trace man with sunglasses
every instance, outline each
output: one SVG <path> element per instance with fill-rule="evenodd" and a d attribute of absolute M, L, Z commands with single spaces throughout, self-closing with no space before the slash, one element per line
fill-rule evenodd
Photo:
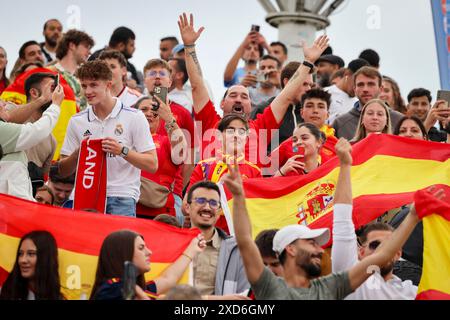
<path fill-rule="evenodd" d="M 245 275 L 245 271 L 235 239 L 226 235 L 224 231 L 216 227 L 216 222 L 219 217 L 221 208 L 220 201 L 220 192 L 219 188 L 215 183 L 208 181 L 201 181 L 192 186 L 187 195 L 187 200 L 186 209 L 190 217 L 192 227 L 200 229 L 207 243 L 205 250 L 194 259 L 194 286 L 200 291 L 202 295 L 232 295 L 225 298 L 240 298 L 236 294 L 246 291 L 250 286 Z"/>

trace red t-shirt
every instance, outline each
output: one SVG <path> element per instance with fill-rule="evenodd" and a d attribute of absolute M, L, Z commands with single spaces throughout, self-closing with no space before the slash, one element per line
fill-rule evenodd
<path fill-rule="evenodd" d="M 226 164 L 222 161 L 215 158 L 211 158 L 206 160 L 200 161 L 195 167 L 190 179 L 189 185 L 187 189 L 188 191 L 191 186 L 200 181 L 206 180 L 211 181 L 216 183 L 220 181 L 221 177 L 228 173 L 228 169 Z M 243 159 L 239 162 L 239 169 L 243 180 L 253 178 L 260 178 L 261 174 L 260 169 L 254 164 Z M 216 223 L 216 226 L 229 233 L 225 217 L 222 213 Z"/>
<path fill-rule="evenodd" d="M 170 102 L 170 107 L 173 115 L 178 125 L 183 131 L 185 135 L 188 144 L 188 148 L 194 148 L 194 123 L 191 114 L 183 107 L 173 102 Z M 183 187 L 182 166 L 180 166 L 180 170 L 178 170 L 175 179 L 174 194 L 179 195 L 181 198 Z M 161 135 L 168 136 L 165 127 L 165 120 L 160 119 L 159 129 L 158 127 L 157 133 Z M 158 163 L 161 165 L 161 162 Z"/>
<path fill-rule="evenodd" d="M 270 106 L 264 110 L 263 114 L 258 114 L 256 120 L 249 120 L 250 134 L 245 150 L 245 157 L 251 162 L 256 164 L 260 167 L 264 164 L 268 162 L 268 158 L 266 154 L 267 147 L 272 138 L 272 134 L 271 130 L 278 130 L 281 124 L 277 122 Z M 201 137 L 196 136 L 196 142 L 202 146 L 200 155 L 202 159 L 207 159 L 215 157 L 217 150 L 222 148 L 220 141 L 216 138 L 216 134 L 220 134 L 216 130 L 221 119 L 214 107 L 213 103 L 209 100 L 204 107 L 199 113 L 194 113 L 194 117 L 196 121 L 196 126 L 201 125 L 201 129 L 196 132 L 201 133 Z M 266 132 L 263 131 L 265 128 Z"/>
<path fill-rule="evenodd" d="M 181 171 L 181 165 L 175 165 L 171 159 L 171 146 L 167 135 L 161 135 L 157 133 L 152 136 L 156 149 L 158 160 L 158 169 L 155 173 L 151 173 L 141 170 L 141 176 L 153 181 L 171 190 L 174 190 L 176 180 L 175 178 Z M 165 207 L 158 209 L 148 208 L 142 205 L 138 204 L 137 209 L 137 214 L 154 217 L 159 214 L 165 213 L 175 215 L 173 195 L 170 194 Z M 179 195 L 181 198 L 181 192 Z"/>
<path fill-rule="evenodd" d="M 287 161 L 289 159 L 295 155 L 293 151 L 292 142 L 292 137 L 283 142 L 279 147 L 272 152 L 270 156 L 272 161 L 276 162 L 278 158 L 278 166 L 275 166 L 276 170 L 270 174 L 275 174 L 275 171 L 282 167 Z M 336 155 L 335 150 L 335 146 L 338 140 L 335 136 L 328 136 L 325 142 L 320 151 L 320 163 L 322 164 L 326 162 L 332 158 Z M 293 170 L 286 175 L 289 176 L 297 175 Z"/>

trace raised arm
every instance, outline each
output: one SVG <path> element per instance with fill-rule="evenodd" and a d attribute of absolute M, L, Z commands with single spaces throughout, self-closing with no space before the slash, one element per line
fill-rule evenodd
<path fill-rule="evenodd" d="M 172 162 L 176 165 L 181 165 L 186 161 L 188 154 L 187 146 L 187 142 L 182 130 L 178 125 L 174 116 L 171 110 L 168 106 L 168 103 L 163 103 L 159 97 L 155 96 L 159 104 L 158 114 L 165 122 L 165 127 L 171 146 L 171 158 Z"/>
<path fill-rule="evenodd" d="M 193 260 L 196 255 L 203 251 L 206 246 L 206 242 L 202 234 L 200 234 L 192 240 L 190 244 L 179 258 L 166 269 L 158 278 L 154 280 L 157 288 L 158 294 L 163 294 L 176 285 L 183 275 L 186 269 Z"/>
<path fill-rule="evenodd" d="M 349 270 L 349 276 L 351 288 L 354 290 L 370 277 L 373 271 L 373 266 L 381 267 L 387 264 L 403 246 L 409 237 L 419 221 L 416 211 L 415 206 L 413 205 L 408 215 L 398 228 L 393 233 L 391 237 L 388 241 L 384 241 L 373 254 L 365 258 Z M 439 199 L 445 198 L 445 191 L 441 189 L 433 193 L 433 196 Z"/>
<path fill-rule="evenodd" d="M 42 95 L 35 100 L 29 103 L 24 105 L 20 105 L 12 109 L 7 111 L 7 117 L 6 121 L 13 123 L 21 124 L 29 120 L 31 116 L 45 104 L 52 101 L 52 88 L 53 82 L 48 82 L 44 87 L 42 91 Z"/>
<path fill-rule="evenodd" d="M 250 284 L 256 283 L 260 278 L 264 270 L 264 264 L 259 251 L 252 237 L 252 231 L 251 224 L 246 206 L 242 180 L 237 162 L 235 156 L 234 160 L 234 164 L 227 163 L 229 172 L 223 179 L 224 182 L 228 189 L 233 195 L 233 210 L 232 214 L 233 218 L 233 223 L 237 244 L 245 267 L 247 278 Z"/>
<path fill-rule="evenodd" d="M 231 58 L 226 67 L 224 74 L 224 83 L 231 82 L 240 60 L 246 48 L 253 42 L 257 42 L 259 38 L 257 32 L 253 31 L 248 34 L 247 35 L 244 40 L 239 46 L 234 54 Z"/>
<path fill-rule="evenodd" d="M 300 89 L 310 73 L 311 69 L 308 67 L 302 64 L 298 69 L 282 91 L 271 104 L 273 114 L 278 123 L 282 121 L 286 113 L 289 106 L 294 103 Z M 323 35 L 316 39 L 312 47 L 307 47 L 303 44 L 304 49 L 305 61 L 313 65 L 325 50 L 328 46 L 328 36 Z"/>
<path fill-rule="evenodd" d="M 204 82 L 200 65 L 197 55 L 195 45 L 197 40 L 200 36 L 204 29 L 202 26 L 199 30 L 195 32 L 194 25 L 194 19 L 192 14 L 190 14 L 190 18 L 188 22 L 187 14 L 183 13 L 179 18 L 178 23 L 181 37 L 185 47 L 185 54 L 186 66 L 192 89 L 193 101 L 193 108 L 196 113 L 199 113 L 210 99 L 207 88 Z"/>
<path fill-rule="evenodd" d="M 64 98 L 64 93 L 62 87 L 58 86 L 54 91 L 52 97 L 53 104 L 44 112 L 41 118 L 37 121 L 33 123 L 22 124 L 20 135 L 16 147 L 16 151 L 23 151 L 28 149 L 34 146 L 50 135 L 57 122 L 60 112 L 60 106 Z"/>
<path fill-rule="evenodd" d="M 333 231 L 333 244 L 331 253 L 332 267 L 332 272 L 336 273 L 347 270 L 358 263 L 357 244 L 357 240 L 352 219 L 352 198 L 351 175 L 352 156 L 351 155 L 352 148 L 349 142 L 341 137 L 335 147 L 336 153 L 339 158 L 340 164 L 340 170 L 334 198 Z"/>

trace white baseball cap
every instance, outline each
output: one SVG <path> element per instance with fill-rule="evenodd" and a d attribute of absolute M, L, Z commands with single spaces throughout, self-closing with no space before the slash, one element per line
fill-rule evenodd
<path fill-rule="evenodd" d="M 281 254 L 285 249 L 289 245 L 296 240 L 301 239 L 314 239 L 320 247 L 327 244 L 330 239 L 330 232 L 328 228 L 315 229 L 311 229 L 305 226 L 301 225 L 290 225 L 283 228 L 276 233 L 273 240 L 273 249 L 276 253 Z"/>

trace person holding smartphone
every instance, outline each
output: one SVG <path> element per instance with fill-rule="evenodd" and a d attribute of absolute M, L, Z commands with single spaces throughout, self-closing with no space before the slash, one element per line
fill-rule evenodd
<path fill-rule="evenodd" d="M 125 270 L 125 262 L 129 261 L 134 264 L 136 271 L 135 299 L 140 300 L 148 300 L 155 299 L 161 294 L 166 292 L 177 284 L 186 269 L 196 256 L 205 249 L 206 243 L 201 233 L 194 238 L 189 245 L 176 261 L 171 264 L 160 276 L 150 282 L 146 282 L 144 275 L 151 269 L 150 260 L 152 252 L 147 246 L 143 237 L 139 234 L 130 230 L 119 230 L 108 235 L 103 242 L 100 250 L 94 286 L 91 293 L 90 300 L 124 300 L 123 291 L 124 283 L 122 278 Z"/>
<path fill-rule="evenodd" d="M 329 117 L 329 111 L 331 100 L 331 95 L 327 92 L 321 89 L 311 89 L 304 94 L 301 99 L 301 103 L 302 107 L 300 112 L 301 116 L 304 120 L 304 123 L 308 123 L 313 125 L 322 133 L 322 138 L 317 134 L 314 135 L 310 129 L 308 133 L 318 137 L 322 142 L 318 155 L 319 163 L 323 164 L 335 156 L 335 145 L 338 141 L 335 135 L 334 129 L 327 125 L 326 122 Z M 294 171 L 294 166 L 305 160 L 298 156 L 304 154 L 305 148 L 297 145 L 301 138 L 297 127 L 293 133 L 292 137 L 285 141 L 276 149 L 271 154 L 272 163 L 274 168 L 283 168 L 289 159 L 290 165 L 287 167 L 277 172 L 272 172 L 273 168 L 265 173 L 265 175 L 272 175 L 276 174 L 281 175 L 280 171 L 284 174 L 293 175 L 302 174 L 302 171 Z"/>
<path fill-rule="evenodd" d="M 324 135 L 314 124 L 308 123 L 301 123 L 294 131 L 292 139 L 292 144 L 294 156 L 288 159 L 284 165 L 275 173 L 274 177 L 285 176 L 292 176 L 308 174 L 310 172 L 320 166 L 320 150 L 324 142 Z"/>

